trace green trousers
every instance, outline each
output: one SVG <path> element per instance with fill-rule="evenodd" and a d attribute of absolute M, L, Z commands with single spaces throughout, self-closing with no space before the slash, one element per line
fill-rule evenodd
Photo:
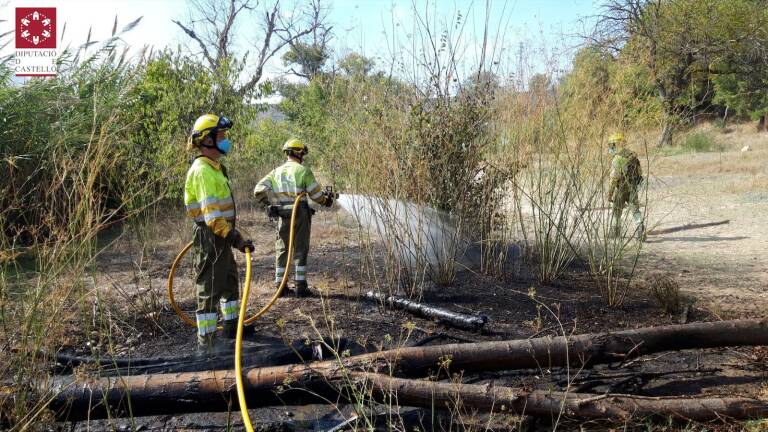
<path fill-rule="evenodd" d="M 301 285 L 307 286 L 306 274 L 307 272 L 307 261 L 309 250 L 311 227 L 311 213 L 307 204 L 301 204 L 297 211 L 294 232 L 294 252 L 292 262 L 294 266 L 293 276 L 297 287 Z M 291 216 L 290 211 L 285 210 L 281 210 L 278 225 L 278 233 L 276 245 L 275 283 L 279 284 L 283 277 L 286 269 L 290 231 Z"/>
<path fill-rule="evenodd" d="M 213 338 L 217 325 L 217 304 L 221 309 L 224 322 L 237 320 L 240 306 L 238 272 L 231 246 L 224 238 L 216 235 L 207 227 L 202 227 L 198 225 L 195 229 L 193 242 L 194 248 L 194 261 L 197 272 L 196 284 L 197 300 L 196 318 L 198 330 L 198 344 L 203 345 L 209 345 L 213 342 Z"/>
<path fill-rule="evenodd" d="M 628 206 L 632 214 L 636 227 L 644 230 L 643 226 L 643 217 L 640 208 L 637 189 L 624 188 L 616 191 L 612 204 L 613 214 L 613 229 L 615 233 L 621 233 L 621 220 L 624 209 Z"/>

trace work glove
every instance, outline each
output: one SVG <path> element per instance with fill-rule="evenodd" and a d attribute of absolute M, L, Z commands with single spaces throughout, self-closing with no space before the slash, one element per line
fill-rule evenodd
<path fill-rule="evenodd" d="M 332 194 L 327 194 L 325 197 L 324 207 L 331 207 L 334 201 L 334 198 Z"/>
<path fill-rule="evenodd" d="M 279 206 L 273 205 L 269 205 L 265 207 L 268 218 L 273 219 L 275 219 L 279 217 Z"/>
<path fill-rule="evenodd" d="M 246 249 L 252 252 L 256 249 L 255 248 L 252 241 L 243 239 L 242 235 L 236 230 L 231 230 L 227 238 L 232 246 L 234 248 L 238 250 L 243 253 L 245 253 Z"/>

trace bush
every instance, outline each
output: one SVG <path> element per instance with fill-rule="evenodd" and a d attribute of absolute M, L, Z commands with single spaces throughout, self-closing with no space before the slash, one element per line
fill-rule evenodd
<path fill-rule="evenodd" d="M 710 133 L 702 132 L 696 132 L 698 133 L 693 133 L 686 136 L 680 148 L 690 153 L 709 152 L 718 151 L 722 150 L 721 146 L 717 145 L 713 137 Z"/>
<path fill-rule="evenodd" d="M 668 276 L 664 275 L 653 275 L 646 282 L 650 293 L 657 303 L 666 313 L 674 315 L 681 313 L 685 304 L 684 298 L 681 294 L 679 285 L 675 280 Z"/>

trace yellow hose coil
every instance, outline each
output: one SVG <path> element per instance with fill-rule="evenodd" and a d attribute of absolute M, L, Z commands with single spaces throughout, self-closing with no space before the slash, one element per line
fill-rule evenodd
<path fill-rule="evenodd" d="M 274 304 L 280 296 L 288 280 L 290 265 L 293 257 L 295 230 L 295 219 L 301 198 L 307 193 L 302 191 L 295 199 L 292 210 L 286 270 L 279 286 L 272 298 L 260 311 L 248 319 L 244 319 L 247 309 L 248 297 L 250 293 L 251 271 L 251 260 L 250 251 L 246 248 L 246 273 L 242 296 L 236 336 L 235 355 L 236 385 L 241 414 L 247 431 L 254 432 L 250 419 L 245 398 L 241 359 L 242 349 L 242 342 L 244 325 L 252 323 L 267 312 Z M 173 291 L 173 283 L 176 270 L 181 260 L 191 248 L 193 243 L 189 242 L 175 258 L 170 270 L 168 280 L 168 294 L 170 303 L 174 311 L 183 321 L 191 326 L 196 327 L 197 323 L 187 316 L 176 303 Z"/>
<path fill-rule="evenodd" d="M 244 321 L 245 324 L 251 324 L 270 309 L 279 297 L 288 281 L 289 274 L 289 270 L 293 255 L 293 247 L 295 232 L 295 217 L 300 200 L 307 192 L 302 192 L 295 199 L 291 216 L 291 224 L 288 249 L 288 256 L 286 266 L 286 270 L 279 286 L 269 303 L 253 316 Z M 167 286 L 169 301 L 172 308 L 182 321 L 193 327 L 197 327 L 196 321 L 191 319 L 178 305 L 175 299 L 173 285 L 176 271 L 179 264 L 184 257 L 193 246 L 193 242 L 190 242 L 180 251 L 173 262 L 169 273 Z M 247 273 L 246 278 L 251 277 Z"/>
<path fill-rule="evenodd" d="M 239 313 L 238 324 L 236 335 L 235 354 L 236 386 L 241 415 L 247 432 L 253 432 L 253 428 L 248 411 L 245 396 L 242 369 L 242 361 L 241 357 L 242 351 L 242 344 L 244 328 L 244 318 L 247 311 L 247 301 L 250 289 L 251 269 L 250 251 L 246 249 L 246 273 L 241 304 Z"/>

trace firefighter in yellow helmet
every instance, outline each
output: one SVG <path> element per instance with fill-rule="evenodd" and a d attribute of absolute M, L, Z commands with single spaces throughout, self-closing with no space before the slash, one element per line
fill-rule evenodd
<path fill-rule="evenodd" d="M 197 302 L 196 319 L 198 331 L 198 352 L 209 353 L 213 351 L 214 336 L 218 322 L 217 306 L 220 307 L 223 320 L 223 337 L 233 339 L 236 334 L 238 313 L 240 307 L 238 274 L 232 248 L 242 251 L 254 249 L 251 241 L 243 238 L 236 228 L 236 208 L 225 167 L 218 160 L 231 151 L 231 143 L 226 134 L 233 124 L 228 118 L 207 114 L 198 118 L 193 127 L 188 142 L 188 150 L 194 151 L 196 155 L 187 173 L 184 191 L 184 202 L 187 214 L 195 223 L 193 239 L 195 265 L 197 272 L 196 282 Z"/>
<path fill-rule="evenodd" d="M 635 233 L 638 240 L 642 242 L 646 237 L 643 216 L 639 209 L 639 187 L 643 180 L 641 164 L 636 154 L 624 146 L 624 136 L 620 133 L 614 133 L 608 139 L 608 151 L 612 158 L 607 201 L 611 203 L 613 214 L 610 236 L 617 237 L 621 236 L 621 219 L 624 208 L 629 205 L 636 227 Z"/>
<path fill-rule="evenodd" d="M 286 162 L 261 179 L 255 187 L 254 194 L 257 201 L 263 204 L 270 204 L 274 212 L 273 216 L 278 218 L 278 233 L 276 245 L 275 284 L 279 285 L 286 270 L 287 256 L 292 208 L 295 200 L 299 193 L 304 192 L 315 202 L 330 207 L 333 202 L 333 195 L 324 193 L 310 169 L 302 164 L 309 151 L 308 147 L 299 140 L 294 138 L 287 141 L 282 148 L 286 158 Z M 297 211 L 294 232 L 294 278 L 297 297 L 304 297 L 310 294 L 306 278 L 312 215 L 315 211 L 310 209 L 307 197 L 303 196 Z"/>

